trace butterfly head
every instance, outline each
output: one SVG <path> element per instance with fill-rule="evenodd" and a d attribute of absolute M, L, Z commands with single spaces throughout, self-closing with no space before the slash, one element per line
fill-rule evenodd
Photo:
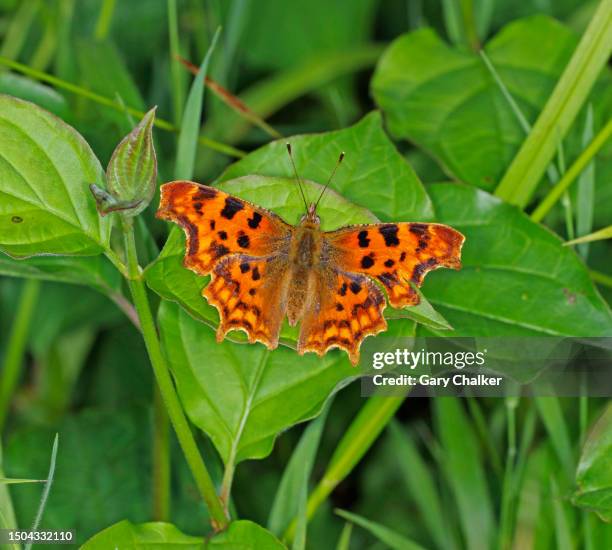
<path fill-rule="evenodd" d="M 341 163 L 346 153 L 341 152 L 337 162 L 326 184 L 319 195 L 317 201 L 313 203 L 308 203 L 306 197 L 294 160 L 293 160 L 291 144 L 287 143 L 286 145 L 289 156 L 294 172 L 300 193 L 303 200 L 306 212 L 299 221 L 301 225 L 309 226 L 318 228 L 320 225 L 320 219 L 316 212 L 318 204 L 329 186 L 335 174 L 338 167 Z"/>

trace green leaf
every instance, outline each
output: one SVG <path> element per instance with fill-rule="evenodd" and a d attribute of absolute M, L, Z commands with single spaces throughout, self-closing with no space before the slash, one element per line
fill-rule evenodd
<path fill-rule="evenodd" d="M 66 283 L 87 285 L 105 294 L 116 293 L 121 290 L 121 275 L 104 256 L 78 257 L 61 256 L 53 257 L 43 256 L 17 260 L 5 255 L 0 255 L 0 275 L 6 276 L 31 278 Z"/>
<path fill-rule="evenodd" d="M 459 517 L 466 544 L 471 550 L 489 549 L 495 528 L 491 501 L 487 485 L 484 466 L 477 438 L 459 400 L 449 397 L 434 400 L 437 432 L 442 448 L 441 461 L 447 481 L 451 488 L 459 513 Z"/>
<path fill-rule="evenodd" d="M 293 518 L 297 516 L 303 489 L 308 489 L 308 485 L 327 414 L 326 408 L 318 418 L 310 423 L 301 437 L 299 442 L 291 456 L 290 460 L 285 469 L 273 502 L 268 521 L 268 529 L 277 535 L 281 536 Z"/>
<path fill-rule="evenodd" d="M 218 314 L 215 308 L 209 305 L 200 292 L 209 283 L 209 277 L 202 277 L 183 267 L 183 260 L 185 253 L 185 235 L 179 228 L 173 228 L 164 248 L 157 259 L 145 270 L 145 277 L 148 285 L 163 298 L 177 302 L 196 318 L 215 328 L 218 323 Z M 220 187 L 235 195 L 270 209 L 282 216 L 288 222 L 296 223 L 303 210 L 303 203 L 295 182 L 284 178 L 272 178 L 257 176 L 249 176 L 223 183 Z M 346 223 L 364 223 L 377 221 L 375 217 L 366 210 L 351 204 L 335 193 L 328 191 L 327 200 L 321 202 L 320 212 L 324 225 L 326 220 L 332 222 L 341 218 Z M 296 330 L 285 325 L 281 333 L 281 339 L 286 343 L 296 342 Z M 305 190 L 313 195 L 320 192 L 320 185 L 304 181 Z M 246 341 L 245 334 L 234 332 L 228 335 L 233 341 Z"/>
<path fill-rule="evenodd" d="M 14 256 L 22 257 L 43 254 L 90 255 L 99 253 L 108 247 L 111 224 L 99 218 L 87 185 L 94 182 L 102 187 L 103 173 L 98 160 L 80 135 L 72 128 L 53 115 L 30 103 L 7 96 L 0 96 L 0 145 L 2 149 L 0 160 L 0 250 Z"/>
<path fill-rule="evenodd" d="M 385 526 L 344 510 L 338 509 L 334 512 L 343 518 L 365 529 L 374 535 L 380 541 L 393 550 L 425 550 L 422 546 Z"/>
<path fill-rule="evenodd" d="M 220 27 L 216 32 L 213 38 L 192 85 L 188 96 L 183 115 L 181 129 L 178 140 L 175 169 L 174 174 L 175 179 L 179 180 L 183 179 L 188 180 L 193 177 L 194 167 L 198 142 L 202 109 L 202 105 L 204 94 L 204 80 L 207 74 L 210 59 L 220 33 Z"/>
<path fill-rule="evenodd" d="M 218 534 L 210 539 L 205 546 L 206 549 L 217 550 L 286 550 L 286 546 L 281 543 L 274 535 L 254 522 L 246 520 L 239 520 L 231 523 L 226 531 Z"/>
<path fill-rule="evenodd" d="M 322 183 L 327 181 L 337 161 L 339 153 L 344 151 L 346 155 L 333 180 L 331 188 L 350 201 L 371 211 L 382 221 L 427 221 L 433 219 L 433 212 L 429 198 L 413 169 L 398 152 L 383 130 L 380 113 L 373 112 L 351 127 L 339 131 L 290 137 L 297 171 L 302 178 Z M 250 174 L 294 178 L 293 171 L 287 155 L 285 141 L 275 141 L 255 151 L 243 159 L 231 165 L 219 178 L 220 182 Z M 324 209 L 331 197 L 327 196 L 320 203 L 322 223 L 328 229 L 352 222 L 343 218 L 327 219 Z M 294 202 L 291 217 L 285 219 L 292 224 L 304 210 L 299 202 Z"/>
<path fill-rule="evenodd" d="M 82 550 L 106 550 L 110 548 L 118 550 L 146 550 L 179 548 L 183 550 L 197 550 L 202 548 L 203 538 L 190 536 L 183 533 L 173 524 L 160 522 L 154 522 L 135 524 L 127 520 L 123 520 L 105 529 L 92 537 L 82 546 Z"/>
<path fill-rule="evenodd" d="M 349 366 L 345 354 L 337 350 L 327 353 L 322 359 L 311 353 L 301 357 L 293 350 L 282 347 L 270 353 L 260 344 L 248 345 L 216 342 L 214 333 L 210 328 L 195 320 L 174 304 L 163 302 L 159 314 L 161 336 L 183 405 L 192 422 L 210 436 L 224 462 L 233 464 L 249 458 L 261 458 L 269 454 L 277 434 L 292 425 L 317 415 L 330 394 L 346 384 L 358 375 L 357 370 Z"/>
<path fill-rule="evenodd" d="M 454 227 L 466 236 L 462 257 L 462 270 L 451 273 L 442 271 L 424 283 L 423 290 L 429 300 L 454 327 L 453 336 L 520 336 L 524 335 L 583 336 L 608 336 L 612 329 L 612 314 L 594 286 L 584 265 L 573 251 L 564 246 L 561 240 L 547 229 L 533 222 L 517 209 L 482 191 L 462 185 L 436 184 L 428 188 L 440 221 Z"/>
<path fill-rule="evenodd" d="M 148 205 L 156 191 L 157 162 L 152 133 L 156 107 L 148 111 L 135 128 L 117 145 L 109 162 L 106 173 L 106 178 L 108 190 L 114 199 L 126 203 L 133 203 L 132 208 L 121 208 L 125 215 L 135 216 L 144 210 Z M 112 207 L 106 210 L 99 208 L 101 215 L 117 209 Z"/>
<path fill-rule="evenodd" d="M 385 114 L 390 130 L 395 136 L 410 140 L 432 153 L 456 178 L 488 190 L 493 190 L 524 139 L 524 133 L 509 104 L 479 55 L 451 48 L 430 29 L 421 29 L 396 39 L 381 58 L 372 81 L 374 98 Z M 551 93 L 577 42 L 575 35 L 557 22 L 544 16 L 536 16 L 510 23 L 485 45 L 484 51 L 529 122 L 533 122 Z M 593 95 L 596 108 L 605 102 L 606 89 L 603 83 Z M 538 55 L 533 55 L 533 44 L 538 44 Z"/>
<path fill-rule="evenodd" d="M 594 511 L 606 522 L 612 522 L 612 404 L 608 404 L 603 414 L 593 426 L 583 447 L 576 474 L 576 488 L 573 498 L 573 504 Z"/>
<path fill-rule="evenodd" d="M 42 84 L 24 76 L 8 72 L 2 72 L 0 75 L 0 94 L 7 94 L 36 104 L 65 120 L 71 116 L 70 110 L 65 98 L 53 88 Z"/>

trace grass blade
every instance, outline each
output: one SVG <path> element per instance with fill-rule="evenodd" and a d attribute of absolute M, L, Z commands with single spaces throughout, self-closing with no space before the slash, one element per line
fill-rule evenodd
<path fill-rule="evenodd" d="M 608 239 L 612 238 L 612 225 L 597 231 L 588 235 L 583 236 L 564 243 L 564 245 L 568 246 L 581 243 L 588 243 L 594 241 Z"/>
<path fill-rule="evenodd" d="M 51 455 L 49 470 L 41 498 L 36 516 L 30 530 L 34 531 L 37 530 L 40 525 L 54 478 L 59 438 L 59 434 L 56 434 L 54 440 Z M 30 550 L 32 545 L 31 542 L 25 545 L 25 550 Z"/>
<path fill-rule="evenodd" d="M 568 428 L 564 418 L 560 403 L 558 398 L 553 396 L 549 396 L 543 397 L 535 397 L 536 408 L 551 439 L 551 443 L 568 479 L 571 479 L 574 468 L 574 461 Z"/>
<path fill-rule="evenodd" d="M 193 176 L 202 109 L 202 105 L 204 96 L 204 80 L 207 73 L 211 55 L 214 49 L 220 33 L 220 28 L 218 28 L 214 35 L 209 48 L 199 68 L 198 73 L 194 79 L 188 96 L 183 115 L 181 129 L 179 134 L 175 167 L 175 179 L 184 179 L 189 181 Z"/>
<path fill-rule="evenodd" d="M 350 550 L 350 542 L 352 533 L 353 523 L 347 522 L 344 526 L 337 544 L 336 546 L 336 550 Z"/>
<path fill-rule="evenodd" d="M 585 168 L 578 179 L 577 186 L 576 230 L 577 237 L 583 237 L 591 233 L 593 226 L 595 195 L 595 164 L 592 160 Z M 594 135 L 593 108 L 591 103 L 587 110 L 585 122 L 582 137 L 582 147 L 585 148 L 592 140 Z M 588 257 L 589 245 L 586 241 L 578 245 L 578 251 L 582 258 L 586 261 Z"/>
<path fill-rule="evenodd" d="M 490 548 L 495 527 L 491 503 L 482 459 L 476 436 L 460 402 L 454 398 L 440 398 L 435 401 L 436 425 L 443 452 L 442 458 L 447 480 L 450 486 L 459 510 L 459 517 L 467 548 L 477 550 Z"/>
<path fill-rule="evenodd" d="M 345 519 L 363 528 L 375 536 L 379 540 L 393 550 L 425 550 L 422 546 L 385 526 L 344 510 L 336 509 L 335 513 Z"/>
<path fill-rule="evenodd" d="M 612 0 L 602 0 L 574 53 L 528 137 L 524 142 L 501 181 L 495 193 L 499 197 L 522 208 L 528 204 L 542 176 L 555 153 L 559 139 L 564 137 L 577 115 L 600 72 L 607 62 L 612 51 Z"/>
<path fill-rule="evenodd" d="M 185 76 L 181 68 L 177 57 L 181 55 L 180 46 L 176 0 L 167 0 L 167 10 L 170 58 L 171 84 L 173 115 L 173 119 L 176 124 L 180 123 L 183 112 L 183 108 L 185 101 Z"/>
<path fill-rule="evenodd" d="M 271 509 L 268 524 L 268 530 L 280 536 L 287 527 L 293 517 L 299 514 L 298 506 L 301 496 L 302 488 L 307 486 L 310 477 L 316 454 L 327 415 L 328 406 L 318 417 L 308 425 L 303 434 L 285 469 Z"/>
<path fill-rule="evenodd" d="M 572 542 L 571 534 L 573 530 L 568 520 L 566 512 L 563 505 L 556 480 L 551 476 L 550 482 L 553 505 L 555 531 L 557 546 L 555 547 L 561 550 L 573 550 L 574 546 Z"/>
<path fill-rule="evenodd" d="M 28 479 L 8 478 L 0 477 L 0 484 L 10 485 L 13 484 L 17 484 L 40 483 L 44 483 L 47 481 L 45 480 L 32 479 Z"/>
<path fill-rule="evenodd" d="M 428 467 L 418 451 L 410 435 L 405 433 L 398 422 L 392 421 L 389 427 L 389 433 L 394 454 L 397 458 L 399 469 L 410 495 L 417 505 L 420 513 L 421 519 L 426 526 L 431 537 L 439 548 L 445 549 L 456 548 L 456 543 L 452 541 L 447 521 L 444 517 L 442 506 L 434 479 Z"/>

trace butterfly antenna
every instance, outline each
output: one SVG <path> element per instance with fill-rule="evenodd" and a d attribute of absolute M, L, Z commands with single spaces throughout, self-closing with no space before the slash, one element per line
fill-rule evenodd
<path fill-rule="evenodd" d="M 326 184 L 320 194 L 315 204 L 315 211 L 317 207 L 325 192 L 329 186 L 338 168 L 342 162 L 344 158 L 345 154 L 344 152 L 341 152 L 337 162 Z"/>
<path fill-rule="evenodd" d="M 296 166 L 293 158 L 291 144 L 287 143 L 286 145 L 288 153 L 293 169 L 296 179 L 297 184 L 305 206 L 306 211 L 308 211 L 308 204 L 302 184 L 301 180 L 298 174 Z"/>

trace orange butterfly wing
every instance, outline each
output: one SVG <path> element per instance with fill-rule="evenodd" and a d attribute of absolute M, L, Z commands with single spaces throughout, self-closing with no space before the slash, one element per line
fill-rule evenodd
<path fill-rule="evenodd" d="M 209 274 L 216 263 L 223 257 L 229 254 L 237 253 L 255 256 L 266 256 L 275 252 L 289 241 L 292 227 L 275 214 L 215 188 L 187 181 L 176 181 L 162 185 L 160 203 L 156 216 L 177 223 L 185 232 L 187 240 L 187 251 L 184 262 L 184 266 L 201 275 Z"/>
<path fill-rule="evenodd" d="M 348 272 L 365 274 L 375 278 L 384 286 L 389 298 L 389 304 L 397 308 L 419 304 L 419 297 L 411 285 L 421 286 L 427 272 L 440 267 L 461 269 L 461 248 L 465 239 L 463 235 L 450 226 L 434 223 L 410 223 L 406 222 L 351 226 L 328 232 L 324 234 L 331 246 L 334 259 L 340 268 Z"/>
<path fill-rule="evenodd" d="M 203 291 L 204 297 L 219 311 L 220 319 L 217 338 L 220 342 L 229 330 L 240 329 L 246 332 L 250 342 L 261 341 L 270 348 L 276 348 L 285 307 L 283 298 L 287 284 L 280 284 L 286 280 L 286 257 L 293 228 L 273 213 L 212 187 L 186 181 L 178 181 L 162 185 L 160 205 L 156 217 L 176 222 L 185 231 L 187 242 L 184 266 L 201 275 L 211 274 L 211 281 Z"/>
<path fill-rule="evenodd" d="M 365 274 L 378 280 L 386 289 L 390 305 L 397 308 L 419 304 L 419 297 L 410 284 L 420 286 L 429 271 L 442 267 L 461 269 L 461 248 L 465 238 L 461 233 L 446 225 L 430 223 L 412 223 L 404 222 L 351 226 L 323 234 L 332 248 L 332 255 L 339 268 L 348 272 Z"/>

